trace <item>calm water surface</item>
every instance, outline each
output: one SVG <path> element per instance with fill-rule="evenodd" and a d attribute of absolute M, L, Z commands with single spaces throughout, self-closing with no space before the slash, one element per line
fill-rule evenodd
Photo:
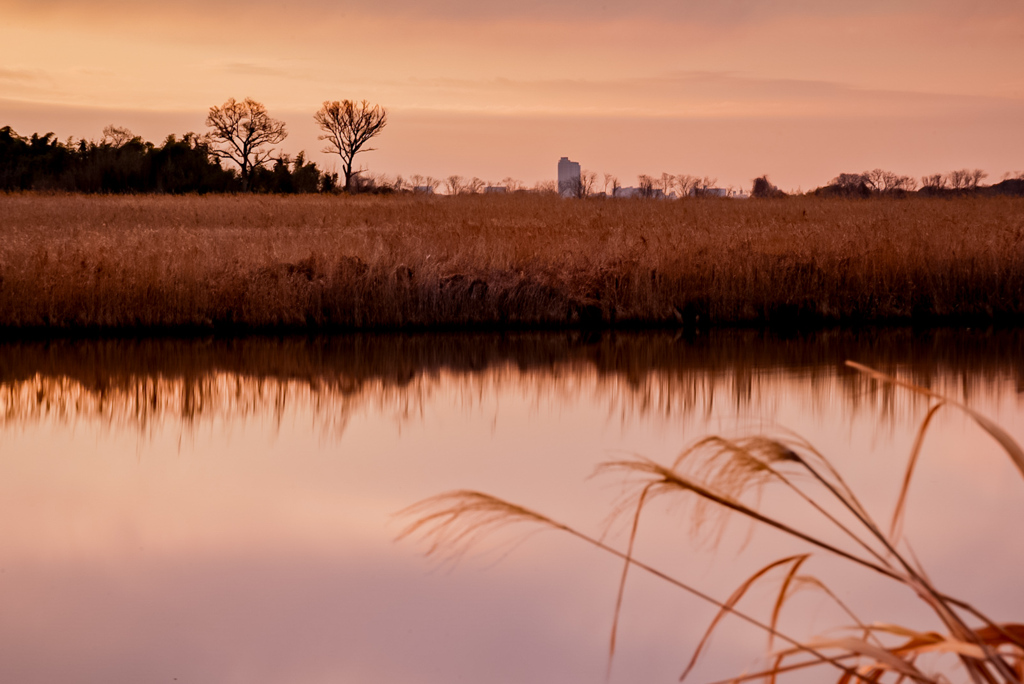
<path fill-rule="evenodd" d="M 798 433 L 830 456 L 877 520 L 887 524 L 926 400 L 878 385 L 844 368 L 844 359 L 855 359 L 971 404 L 1024 443 L 1024 333 L 871 331 L 785 339 L 746 331 L 680 337 L 666 334 L 371 337 L 179 341 L 87 341 L 0 344 L 0 681 L 27 683 L 161 682 L 248 683 L 400 682 L 404 684 L 604 682 L 619 563 L 560 532 L 488 537 L 462 558 L 425 558 L 417 540 L 394 541 L 406 522 L 395 513 L 424 497 L 453 489 L 478 489 L 527 506 L 624 548 L 624 530 L 607 517 L 629 488 L 613 476 L 590 477 L 601 462 L 637 454 L 666 463 L 701 436 Z M 988 436 L 957 411 L 942 409 L 927 435 L 919 473 L 910 491 L 906 536 L 937 585 L 1004 620 L 1024 621 L 1024 596 L 1019 580 L 1024 554 L 1024 480 Z M 803 548 L 773 532 L 737 521 L 693 535 L 693 508 L 666 500 L 651 508 L 638 535 L 637 556 L 723 599 L 760 565 Z M 652 578 L 634 574 L 627 588 L 611 682 L 675 682 L 715 610 Z M 913 598 L 860 570 L 816 555 L 804 568 L 825 581 L 865 619 L 937 627 Z M 706 681 L 756 667 L 766 645 L 761 635 L 726 621 L 694 677 Z M 804 637 L 850 623 L 817 593 L 804 592 L 785 616 L 786 629 Z M 779 514 L 818 530 L 806 511 L 765 489 L 763 503 Z M 768 584 L 745 605 L 765 616 L 775 584 Z"/>

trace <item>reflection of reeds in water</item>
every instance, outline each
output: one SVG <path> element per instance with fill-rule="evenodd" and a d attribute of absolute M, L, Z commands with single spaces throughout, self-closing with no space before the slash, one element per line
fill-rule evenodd
<path fill-rule="evenodd" d="M 763 680 L 774 684 L 781 675 L 824 670 L 840 684 L 914 681 L 923 684 L 946 684 L 951 681 L 950 661 L 959 664 L 974 684 L 1019 684 L 1024 678 L 1024 624 L 995 622 L 973 606 L 939 590 L 901 537 L 900 523 L 922 439 L 935 412 L 947 404 L 964 411 L 998 442 L 1024 476 L 1024 451 L 1004 430 L 962 404 L 857 364 L 849 365 L 877 382 L 911 391 L 934 402 L 918 432 L 892 521 L 886 528 L 875 521 L 827 457 L 802 440 L 757 437 L 739 440 L 708 437 L 683 452 L 671 465 L 664 465 L 641 458 L 606 463 L 598 470 L 618 474 L 634 483 L 633 494 L 616 513 L 631 517 L 631 531 L 625 551 L 541 514 L 476 491 L 453 491 L 421 501 L 401 513 L 412 520 L 399 537 L 421 537 L 428 543 L 427 554 L 452 553 L 459 556 L 479 540 L 501 528 L 524 523 L 536 528 L 553 528 L 576 537 L 624 561 L 612 623 L 610 657 L 614 655 L 623 592 L 631 569 L 646 572 L 719 608 L 679 679 L 691 673 L 710 637 L 724 616 L 736 617 L 767 634 L 771 664 L 763 670 L 723 681 Z M 644 510 L 653 500 L 664 497 L 697 500 L 694 516 L 699 524 L 711 512 L 740 515 L 810 546 L 810 551 L 778 559 L 757 570 L 727 598 L 719 599 L 634 557 L 634 544 Z M 927 605 L 945 628 L 947 633 L 863 620 L 818 576 L 800 573 L 812 553 L 824 554 L 867 569 L 906 588 Z M 816 589 L 835 602 L 852 625 L 833 637 L 796 638 L 780 628 L 780 616 L 793 594 L 807 588 Z M 825 534 L 811 526 L 806 517 L 794 524 L 761 509 L 759 491 L 766 486 L 776 487 L 807 504 L 828 525 Z M 772 610 L 766 618 L 758 619 L 737 606 L 752 587 L 771 575 L 783 575 Z"/>
<path fill-rule="evenodd" d="M 952 331 L 920 332 L 892 330 L 861 332 L 827 332 L 787 339 L 752 331 L 713 331 L 687 338 L 664 333 L 633 334 L 527 333 L 508 335 L 361 335 L 315 338 L 247 338 L 222 340 L 122 339 L 8 343 L 0 346 L 0 414 L 7 423 L 50 417 L 59 420 L 90 416 L 118 424 L 146 426 L 169 420 L 187 425 L 216 418 L 281 417 L 289 409 L 310 409 L 326 429 L 341 429 L 351 412 L 371 408 L 391 410 L 400 417 L 410 414 L 440 388 L 468 405 L 486 393 L 510 391 L 542 399 L 593 393 L 608 404 L 610 415 L 675 417 L 701 413 L 717 402 L 733 402 L 737 411 L 756 405 L 786 382 L 795 383 L 809 396 L 809 408 L 838 394 L 853 413 L 865 407 L 897 420 L 910 415 L 912 400 L 884 385 L 879 392 L 867 392 L 875 382 L 842 367 L 843 358 L 855 358 L 923 386 L 967 400 L 1006 382 L 1024 392 L 1024 335 L 1018 331 L 968 333 Z"/>

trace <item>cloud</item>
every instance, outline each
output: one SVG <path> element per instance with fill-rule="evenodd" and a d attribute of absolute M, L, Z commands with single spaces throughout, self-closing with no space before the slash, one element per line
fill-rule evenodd
<path fill-rule="evenodd" d="M 278 66 L 274 66 L 250 62 L 229 62 L 220 66 L 220 69 L 228 73 L 249 76 L 264 76 L 284 78 L 294 78 L 301 75 L 297 70 Z"/>
<path fill-rule="evenodd" d="M 40 70 L 18 69 L 6 68 L 0 67 L 0 81 L 4 81 L 26 83 L 40 81 L 46 79 L 46 74 Z"/>
<path fill-rule="evenodd" d="M 876 118 L 917 117 L 1010 108 L 1020 109 L 1021 101 L 1011 98 L 965 96 L 937 93 L 863 88 L 833 81 L 760 77 L 736 72 L 692 71 L 642 77 L 610 79 L 555 79 L 543 80 L 434 78 L 391 83 L 395 89 L 406 93 L 408 99 L 431 103 L 428 107 L 499 113 L 535 113 L 602 116 L 768 118 L 783 116 L 794 118 L 818 116 Z"/>

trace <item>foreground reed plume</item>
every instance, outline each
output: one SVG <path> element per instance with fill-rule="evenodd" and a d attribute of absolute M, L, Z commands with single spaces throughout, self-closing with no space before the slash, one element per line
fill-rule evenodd
<path fill-rule="evenodd" d="M 630 516 L 630 533 L 625 551 L 543 515 L 480 492 L 453 491 L 421 501 L 401 513 L 412 520 L 399 537 L 419 537 L 428 543 L 427 553 L 460 555 L 498 528 L 521 523 L 564 532 L 624 561 L 613 617 L 609 659 L 613 658 L 624 589 L 631 569 L 646 572 L 719 608 L 682 672 L 680 682 L 690 674 L 722 618 L 730 614 L 769 635 L 770 666 L 723 681 L 736 682 L 758 679 L 774 684 L 781 675 L 825 668 L 833 671 L 837 684 L 915 681 L 921 684 L 946 684 L 953 680 L 948 672 L 930 672 L 917 663 L 926 653 L 947 656 L 959 663 L 973 684 L 1020 684 L 1024 678 L 1024 624 L 996 622 L 971 605 L 939 590 L 901 539 L 900 525 L 923 438 L 936 412 L 945 405 L 963 411 L 1001 446 L 1024 476 L 1024 451 L 1004 430 L 966 406 L 850 361 L 846 365 L 876 380 L 925 395 L 934 402 L 920 426 L 908 462 L 896 508 L 887 529 L 875 521 L 828 458 L 802 439 L 757 437 L 735 440 L 709 436 L 687 449 L 667 466 L 642 458 L 605 462 L 598 471 L 622 475 L 635 486 L 616 514 Z M 778 559 L 757 570 L 726 599 L 717 598 L 634 557 L 634 544 L 644 510 L 655 498 L 696 496 L 696 522 L 705 522 L 711 513 L 737 514 L 809 545 L 810 551 Z M 813 553 L 822 553 L 856 565 L 908 589 L 931 609 L 946 629 L 945 633 L 863 620 L 822 580 L 800 571 Z M 818 589 L 854 623 L 839 636 L 800 638 L 779 629 L 779 618 L 789 598 L 801 588 Z M 810 505 L 836 536 L 815 532 L 807 520 L 797 526 L 765 513 L 746 501 L 762 487 L 777 486 Z M 784 573 L 769 617 L 761 620 L 736 607 L 746 593 L 774 571 Z"/>

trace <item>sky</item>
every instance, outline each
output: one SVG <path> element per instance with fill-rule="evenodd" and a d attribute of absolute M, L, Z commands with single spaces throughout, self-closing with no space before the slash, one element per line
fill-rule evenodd
<path fill-rule="evenodd" d="M 599 174 L 611 173 L 627 186 L 641 173 L 710 176 L 723 186 L 749 187 L 751 179 L 765 173 L 783 189 L 815 188 L 838 174 L 880 167 L 913 177 L 962 168 L 983 168 L 993 182 L 1024 167 L 1024 4 L 1018 0 L 930 1 L 726 0 L 712 3 L 687 0 L 527 0 L 519 3 L 460 0 L 392 0 L 386 4 L 327 0 L 201 2 L 197 0 L 0 0 L 0 122 L 21 134 L 52 131 L 60 138 L 99 138 L 105 124 L 124 126 L 157 143 L 170 133 L 205 130 L 206 111 L 230 98 L 256 98 L 289 127 L 282 152 L 303 151 L 327 169 L 340 164 L 324 153 L 312 115 L 324 100 L 366 99 L 389 110 L 389 126 L 357 163 L 373 173 L 519 179 L 529 184 L 555 178 L 558 157 L 567 156 Z"/>

